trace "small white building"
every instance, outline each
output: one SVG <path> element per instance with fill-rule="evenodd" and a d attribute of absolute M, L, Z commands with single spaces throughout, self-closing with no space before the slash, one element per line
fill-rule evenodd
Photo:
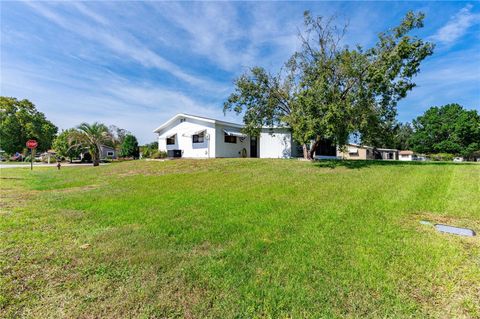
<path fill-rule="evenodd" d="M 402 161 L 410 161 L 414 160 L 414 153 L 413 151 L 405 150 L 401 150 L 403 151 L 399 151 L 399 160 Z"/>
<path fill-rule="evenodd" d="M 169 157 L 204 158 L 241 157 L 280 158 L 288 158 L 297 156 L 297 148 L 294 144 L 290 130 L 287 128 L 263 128 L 259 137 L 249 136 L 240 132 L 244 125 L 203 117 L 180 113 L 170 119 L 153 131 L 158 134 L 159 151 L 167 151 Z"/>

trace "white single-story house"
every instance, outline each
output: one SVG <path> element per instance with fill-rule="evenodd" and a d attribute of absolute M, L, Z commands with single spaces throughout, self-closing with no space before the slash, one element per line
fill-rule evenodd
<path fill-rule="evenodd" d="M 249 157 L 272 158 L 288 158 L 298 156 L 298 147 L 292 138 L 292 134 L 288 128 L 275 127 L 271 128 L 262 128 L 259 137 L 249 136 L 241 132 L 243 125 L 204 117 L 181 113 L 176 115 L 158 127 L 154 132 L 158 134 L 159 151 L 166 151 L 169 157 L 206 158 Z"/>

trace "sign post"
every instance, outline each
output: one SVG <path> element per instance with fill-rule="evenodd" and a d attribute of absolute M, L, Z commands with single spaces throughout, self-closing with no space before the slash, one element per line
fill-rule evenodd
<path fill-rule="evenodd" d="M 33 170 L 33 164 L 34 152 L 38 144 L 36 140 L 28 140 L 26 143 L 27 149 L 28 147 L 31 151 L 31 170 Z"/>

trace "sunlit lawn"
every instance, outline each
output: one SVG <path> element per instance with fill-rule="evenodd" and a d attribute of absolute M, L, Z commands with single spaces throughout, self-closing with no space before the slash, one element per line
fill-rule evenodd
<path fill-rule="evenodd" d="M 98 167 L 34 168 L 33 172 L 24 168 L 1 169 L 0 246 L 0 317 L 62 318 L 66 317 L 241 318 L 399 317 L 480 318 L 480 236 L 470 238 L 438 233 L 430 226 L 419 224 L 420 220 L 466 226 L 480 232 L 480 165 L 469 164 L 377 162 L 315 163 L 291 160 L 218 159 L 214 160 L 184 160 L 160 162 L 126 162 Z"/>

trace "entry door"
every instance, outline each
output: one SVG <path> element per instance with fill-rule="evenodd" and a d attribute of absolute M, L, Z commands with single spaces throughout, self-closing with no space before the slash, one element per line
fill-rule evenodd
<path fill-rule="evenodd" d="M 258 157 L 257 152 L 257 137 L 251 137 L 250 140 L 250 157 L 254 158 Z"/>

